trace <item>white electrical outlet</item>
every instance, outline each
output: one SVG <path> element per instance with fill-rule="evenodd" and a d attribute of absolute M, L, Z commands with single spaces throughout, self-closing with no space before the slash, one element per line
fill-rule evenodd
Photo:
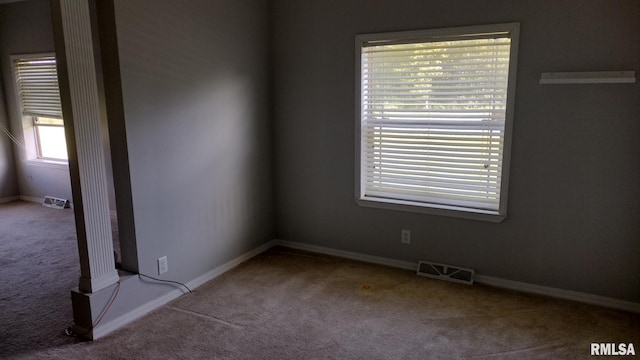
<path fill-rule="evenodd" d="M 157 259 L 158 267 L 158 275 L 168 272 L 168 263 L 167 256 L 165 256 Z"/>
<path fill-rule="evenodd" d="M 406 244 L 410 244 L 411 240 L 411 231 L 409 230 L 403 229 L 401 232 L 401 243 Z"/>

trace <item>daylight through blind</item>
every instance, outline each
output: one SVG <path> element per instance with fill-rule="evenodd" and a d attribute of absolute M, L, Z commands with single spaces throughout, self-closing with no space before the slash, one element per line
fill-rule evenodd
<path fill-rule="evenodd" d="M 510 39 L 506 37 L 364 46 L 361 50 L 361 112 L 363 196 L 464 207 L 494 211 L 499 210 L 510 50 Z"/>

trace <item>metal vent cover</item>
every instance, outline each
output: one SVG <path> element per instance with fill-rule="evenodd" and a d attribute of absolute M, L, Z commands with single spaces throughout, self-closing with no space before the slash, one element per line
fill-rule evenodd
<path fill-rule="evenodd" d="M 65 199 L 56 198 L 51 196 L 45 196 L 42 205 L 51 208 L 61 209 L 68 208 L 70 205 L 69 201 Z"/>
<path fill-rule="evenodd" d="M 417 275 L 443 280 L 470 285 L 472 285 L 474 280 L 475 270 L 452 265 L 441 264 L 429 261 L 419 261 L 418 264 Z"/>

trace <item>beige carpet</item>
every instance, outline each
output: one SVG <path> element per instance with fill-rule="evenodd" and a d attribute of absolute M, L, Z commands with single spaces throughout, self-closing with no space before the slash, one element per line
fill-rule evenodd
<path fill-rule="evenodd" d="M 53 359 L 409 359 L 448 359 L 471 358 L 506 359 L 590 359 L 590 342 L 631 342 L 640 346 L 640 315 L 477 285 L 467 286 L 419 277 L 411 272 L 275 247 L 138 321 L 98 341 L 65 345 L 24 354 L 16 358 Z"/>
<path fill-rule="evenodd" d="M 72 287 L 77 287 L 80 270 L 73 213 L 71 209 L 50 209 L 36 203 L 18 201 L 10 203 L 0 204 L 0 358 L 30 351 L 35 351 L 77 342 L 76 340 L 65 335 L 63 330 L 73 322 L 70 293 Z"/>
<path fill-rule="evenodd" d="M 65 335 L 64 330 L 73 323 L 70 289 L 77 287 L 80 273 L 73 209 L 52 209 L 33 202 L 16 201 L 9 203 L 0 204 L 0 359 L 78 342 L 78 340 Z M 114 247 L 119 250 L 116 218 L 113 214 L 112 225 L 114 240 Z"/>

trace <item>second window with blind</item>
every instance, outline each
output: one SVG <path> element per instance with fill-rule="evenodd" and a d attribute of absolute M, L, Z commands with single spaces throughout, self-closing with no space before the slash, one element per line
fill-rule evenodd
<path fill-rule="evenodd" d="M 63 120 L 60 99 L 56 66 L 56 60 L 54 54 L 39 54 L 37 55 L 18 55 L 12 57 L 18 97 L 25 133 L 25 150 L 29 159 L 53 162 L 66 163 L 68 159 Z"/>
<path fill-rule="evenodd" d="M 419 31 L 359 35 L 356 37 L 357 85 L 357 156 L 356 201 L 363 206 L 427 213 L 498 222 L 506 218 L 508 174 L 514 103 L 517 48 L 519 25 L 515 23 Z"/>

